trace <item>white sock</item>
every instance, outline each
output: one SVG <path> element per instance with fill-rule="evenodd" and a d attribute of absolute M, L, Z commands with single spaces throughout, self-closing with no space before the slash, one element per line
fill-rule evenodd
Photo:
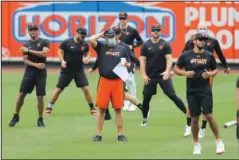
<path fill-rule="evenodd" d="M 129 81 L 128 85 L 129 83 L 130 94 L 135 97 L 137 97 L 136 94 L 136 85 L 134 77 L 134 75 L 135 74 L 131 73 L 129 75 L 129 79 L 128 83 Z"/>
<path fill-rule="evenodd" d="M 51 103 L 49 103 L 47 108 L 51 108 L 52 109 L 54 104 L 50 102 Z"/>

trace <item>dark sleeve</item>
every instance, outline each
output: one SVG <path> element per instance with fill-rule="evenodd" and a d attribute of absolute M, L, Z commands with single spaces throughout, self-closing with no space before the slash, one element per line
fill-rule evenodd
<path fill-rule="evenodd" d="M 129 58 L 129 53 L 128 49 L 125 48 L 127 47 L 124 47 L 125 57 L 127 61 L 127 62 L 131 63 L 130 56 Z"/>
<path fill-rule="evenodd" d="M 89 51 L 89 45 L 87 43 L 83 46 L 85 47 L 84 50 L 84 55 L 88 55 L 87 54 Z"/>
<path fill-rule="evenodd" d="M 59 48 L 64 51 L 66 50 L 67 46 L 67 40 L 66 40 L 61 43 Z"/>
<path fill-rule="evenodd" d="M 143 41 L 137 30 L 135 30 L 136 34 L 135 32 L 135 39 L 137 40 L 136 44 L 133 45 L 133 47 L 137 47 L 143 44 Z"/>
<path fill-rule="evenodd" d="M 141 47 L 140 54 L 140 56 L 144 56 L 147 57 L 146 45 L 144 43 Z"/>
<path fill-rule="evenodd" d="M 96 51 L 97 55 L 100 53 L 100 49 L 103 44 L 101 42 L 97 41 L 97 46 L 94 48 L 92 48 Z"/>
<path fill-rule="evenodd" d="M 165 56 L 167 54 L 172 54 L 172 49 L 169 43 L 166 43 L 164 46 L 164 52 Z"/>
<path fill-rule="evenodd" d="M 179 68 L 183 68 L 185 64 L 184 59 L 185 55 L 183 54 L 181 55 L 180 56 L 177 61 L 176 64 Z"/>
<path fill-rule="evenodd" d="M 99 58 L 97 57 L 96 61 L 93 66 L 92 69 L 93 70 L 97 69 L 99 65 Z"/>
<path fill-rule="evenodd" d="M 24 45 L 23 46 L 27 48 L 29 48 L 29 47 L 28 43 L 24 43 Z M 28 52 L 23 52 L 23 55 L 28 55 Z"/>
<path fill-rule="evenodd" d="M 223 65 L 225 69 L 226 68 L 228 67 L 228 65 L 225 58 L 223 54 L 219 43 L 218 40 L 215 39 L 215 49 L 214 47 L 216 54 L 217 54 L 219 59 Z"/>
<path fill-rule="evenodd" d="M 210 69 L 215 70 L 217 67 L 217 63 L 215 57 L 214 58 L 213 54 L 209 55 L 211 56 L 211 64 L 210 62 L 211 66 L 210 64 Z"/>
<path fill-rule="evenodd" d="M 49 48 L 49 40 L 45 39 L 43 47 L 45 47 Z"/>
<path fill-rule="evenodd" d="M 188 40 L 185 45 L 184 49 L 183 49 L 182 53 L 191 49 L 191 47 L 192 41 L 190 40 Z"/>
<path fill-rule="evenodd" d="M 126 48 L 129 58 L 131 62 L 135 62 L 137 66 L 138 65 L 139 67 L 139 63 L 140 63 L 138 59 L 135 55 L 130 49 L 128 46 L 129 45 L 124 45 L 125 49 Z"/>

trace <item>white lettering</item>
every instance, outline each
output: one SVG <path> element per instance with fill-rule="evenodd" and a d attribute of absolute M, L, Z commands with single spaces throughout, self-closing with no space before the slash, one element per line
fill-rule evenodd
<path fill-rule="evenodd" d="M 199 14 L 198 16 L 198 10 L 196 8 L 192 7 L 186 7 L 185 10 L 185 24 L 186 26 L 190 26 L 191 25 L 191 21 L 193 21 L 197 19 L 198 19 Z"/>
<path fill-rule="evenodd" d="M 212 24 L 214 24 L 216 26 L 220 27 L 226 25 L 227 21 L 227 9 L 226 7 L 222 7 L 220 10 L 220 11 L 218 10 L 220 9 L 216 7 L 212 7 Z M 220 13 L 218 12 L 221 12 L 221 16 Z"/>
<path fill-rule="evenodd" d="M 231 47 L 233 42 L 232 43 L 233 38 L 231 32 L 227 30 L 223 29 L 224 30 L 221 30 L 218 32 L 216 37 L 219 42 L 219 43 L 221 47 L 221 48 L 226 49 L 230 48 Z M 224 44 L 223 42 L 223 36 L 227 37 L 226 38 L 226 40 Z"/>

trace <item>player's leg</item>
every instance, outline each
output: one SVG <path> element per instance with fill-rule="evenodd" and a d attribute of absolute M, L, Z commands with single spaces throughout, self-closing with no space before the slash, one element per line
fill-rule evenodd
<path fill-rule="evenodd" d="M 43 121 L 43 117 L 44 105 L 44 97 L 46 93 L 46 85 L 47 75 L 45 71 L 44 73 L 43 73 L 36 75 L 36 92 L 38 103 L 38 112 L 39 116 L 37 122 L 37 126 L 40 127 L 45 127 L 45 125 Z"/>
<path fill-rule="evenodd" d="M 97 130 L 96 134 L 93 139 L 93 141 L 101 141 L 102 139 L 102 135 L 101 135 L 103 127 L 104 121 L 104 117 L 105 111 L 108 107 L 111 95 L 111 93 L 107 90 L 106 92 L 105 88 L 108 87 L 109 82 L 110 81 L 104 78 L 102 76 L 99 81 L 97 90 L 96 105 L 99 109 L 99 110 L 97 114 L 96 122 L 97 126 Z"/>
<path fill-rule="evenodd" d="M 84 71 L 80 71 L 82 72 L 78 72 L 74 78 L 75 83 L 78 88 L 81 88 L 84 94 L 86 100 L 87 100 L 90 110 L 90 114 L 92 115 L 96 115 L 96 111 L 94 105 L 92 95 L 91 93 L 88 85 L 89 85 L 87 78 Z"/>
<path fill-rule="evenodd" d="M 24 103 L 25 98 L 27 93 L 29 93 L 29 94 L 33 91 L 35 83 L 35 79 L 34 78 L 33 73 L 31 73 L 25 72 L 25 73 L 22 80 L 20 87 L 19 95 L 18 96 L 15 109 L 15 113 L 9 124 L 10 127 L 14 127 L 16 123 L 18 123 L 20 119 L 20 115 L 19 117 L 20 111 Z"/>
<path fill-rule="evenodd" d="M 53 107 L 55 103 L 66 86 L 67 87 L 69 85 L 73 78 L 72 75 L 64 73 L 61 73 L 59 78 L 58 81 L 58 82 L 55 89 L 54 90 L 51 96 L 51 98 L 47 108 L 45 112 L 46 115 L 50 115 L 52 113 Z"/>
<path fill-rule="evenodd" d="M 144 84 L 143 95 L 142 111 L 143 119 L 143 123 L 142 121 L 141 126 L 147 126 L 148 119 L 150 106 L 150 102 L 152 98 L 152 96 L 156 94 L 157 92 L 157 81 L 156 81 L 153 79 L 152 78 L 149 82 L 149 84 L 145 85 Z"/>
<path fill-rule="evenodd" d="M 199 132 L 199 138 L 201 138 L 205 137 L 206 131 L 207 120 L 205 116 L 206 115 L 202 115 L 202 121 L 201 126 Z M 213 84 L 213 77 L 210 77 L 209 80 L 210 85 L 212 86 Z"/>
<path fill-rule="evenodd" d="M 120 79 L 116 79 L 118 80 L 113 80 L 113 83 L 111 83 L 111 87 L 110 85 L 112 96 L 111 94 L 112 106 L 114 109 L 115 110 L 116 124 L 118 131 L 118 138 L 117 136 L 118 141 L 127 141 L 127 139 L 123 134 L 123 118 L 121 109 L 122 109 L 124 102 L 124 94 L 123 81 Z"/>
<path fill-rule="evenodd" d="M 142 105 L 137 98 L 131 95 L 127 92 L 125 92 L 125 100 L 129 100 L 130 102 L 136 106 L 141 110 L 143 109 L 141 107 Z"/>
<path fill-rule="evenodd" d="M 223 141 L 221 139 L 219 133 L 219 131 L 216 120 L 213 115 L 212 113 L 213 107 L 213 97 L 212 92 L 207 93 L 205 96 L 204 95 L 201 99 L 201 103 L 202 111 L 208 121 L 208 122 L 213 133 L 216 139 L 216 146 L 217 144 L 216 152 L 217 154 L 221 154 L 224 153 L 225 150 Z"/>
<path fill-rule="evenodd" d="M 194 149 L 193 154 L 201 154 L 201 146 L 198 139 L 199 126 L 198 122 L 199 124 L 199 117 L 201 113 L 201 107 L 200 109 L 201 104 L 199 99 L 196 97 L 195 93 L 187 93 L 187 101 L 189 105 L 190 115 L 191 115 L 191 119 L 192 123 L 191 121 L 192 132 L 194 143 Z"/>
<path fill-rule="evenodd" d="M 202 115 L 202 124 L 200 128 L 199 135 L 198 134 L 199 138 L 203 138 L 205 136 L 206 132 L 207 119 L 206 119 L 205 115 Z"/>
<path fill-rule="evenodd" d="M 137 90 L 135 81 L 135 77 L 134 73 L 130 72 L 129 75 L 129 84 L 130 94 L 135 97 L 137 97 Z M 131 103 L 128 110 L 131 111 L 135 111 L 137 107 L 133 104 Z"/>
<path fill-rule="evenodd" d="M 123 109 L 124 111 L 128 111 L 130 106 L 130 101 L 125 99 L 124 101 L 124 105 Z M 127 81 L 126 79 L 126 82 L 124 82 L 124 89 L 127 90 L 128 93 L 128 87 L 126 86 L 129 86 L 130 81 L 129 83 L 130 79 L 128 79 L 131 77 L 128 77 Z"/>
<path fill-rule="evenodd" d="M 167 95 L 181 111 L 185 114 L 187 118 L 186 119 L 186 124 L 184 136 L 189 136 L 191 133 L 191 118 L 189 114 L 189 112 L 182 100 L 176 95 L 173 84 L 171 77 L 170 79 L 166 80 L 161 80 L 160 79 L 159 84 L 163 91 L 165 95 Z"/>

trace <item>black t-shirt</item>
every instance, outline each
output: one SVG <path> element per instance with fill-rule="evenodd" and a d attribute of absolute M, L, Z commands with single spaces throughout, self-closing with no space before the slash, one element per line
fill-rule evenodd
<path fill-rule="evenodd" d="M 181 68 L 183 68 L 187 71 L 194 71 L 195 73 L 194 77 L 192 78 L 187 78 L 187 92 L 194 92 L 203 91 L 208 92 L 206 91 L 211 91 L 211 86 L 209 82 L 209 79 L 205 79 L 202 77 L 202 73 L 205 72 L 205 68 L 207 71 L 214 70 L 217 68 L 217 64 L 215 59 L 212 53 L 205 50 L 204 51 L 203 53 L 198 54 L 193 51 L 194 50 L 190 50 L 185 52 L 179 57 L 179 58 L 177 62 L 177 66 Z"/>
<path fill-rule="evenodd" d="M 127 45 L 131 45 L 133 46 L 132 50 L 134 54 L 134 48 L 139 46 L 142 45 L 143 41 L 140 35 L 136 29 L 130 26 L 126 26 L 128 27 L 125 29 L 121 29 L 122 33 L 121 38 L 120 36 L 120 40 L 127 44 Z M 128 68 L 129 73 L 130 72 L 134 72 L 135 65 L 133 61 L 132 60 L 130 68 Z M 136 39 L 137 40 L 136 44 L 134 44 L 134 40 Z"/>
<path fill-rule="evenodd" d="M 24 47 L 29 48 L 31 50 L 38 51 L 42 51 L 44 47 L 50 48 L 49 47 L 49 40 L 41 38 L 39 38 L 34 42 L 31 40 L 27 41 L 24 45 Z M 24 55 L 28 55 L 28 59 L 33 62 L 36 63 L 46 63 L 46 58 L 40 57 L 37 56 L 30 53 L 23 53 Z M 26 70 L 37 70 L 41 71 L 41 70 L 35 67 L 31 66 L 27 66 Z"/>
<path fill-rule="evenodd" d="M 113 70 L 119 62 L 120 64 L 121 58 L 125 57 L 128 62 L 129 60 L 129 59 L 127 51 L 124 47 L 118 44 L 115 46 L 111 48 L 110 48 L 105 44 L 100 43 L 102 42 L 97 41 L 97 46 L 94 48 L 98 56 L 99 72 L 100 76 L 101 76 L 108 79 L 116 79 L 120 78 L 113 72 Z"/>
<path fill-rule="evenodd" d="M 227 62 L 224 55 L 223 54 L 219 43 L 218 40 L 212 37 L 208 36 L 208 40 L 207 41 L 204 49 L 212 53 L 214 53 L 214 49 L 216 53 L 217 54 L 219 59 L 225 68 L 229 67 L 228 66 Z M 190 50 L 192 50 L 194 47 L 193 39 L 189 39 L 186 43 L 185 48 L 184 47 L 183 52 Z"/>
<path fill-rule="evenodd" d="M 147 57 L 146 58 L 146 72 L 147 76 L 152 77 L 163 77 L 159 75 L 164 72 L 166 69 L 166 57 L 164 57 L 168 54 L 172 54 L 172 50 L 170 44 L 164 40 L 162 39 L 157 43 L 153 43 L 151 39 L 149 39 L 142 45 L 141 52 L 140 51 L 141 56 Z"/>
<path fill-rule="evenodd" d="M 85 42 L 80 43 L 76 43 L 73 37 L 62 42 L 60 46 L 60 49 L 64 51 L 64 59 L 66 62 L 66 68 L 62 68 L 62 71 L 65 72 L 72 73 L 79 72 L 83 70 L 83 64 L 82 59 L 84 54 L 85 56 L 89 51 L 89 45 Z"/>

